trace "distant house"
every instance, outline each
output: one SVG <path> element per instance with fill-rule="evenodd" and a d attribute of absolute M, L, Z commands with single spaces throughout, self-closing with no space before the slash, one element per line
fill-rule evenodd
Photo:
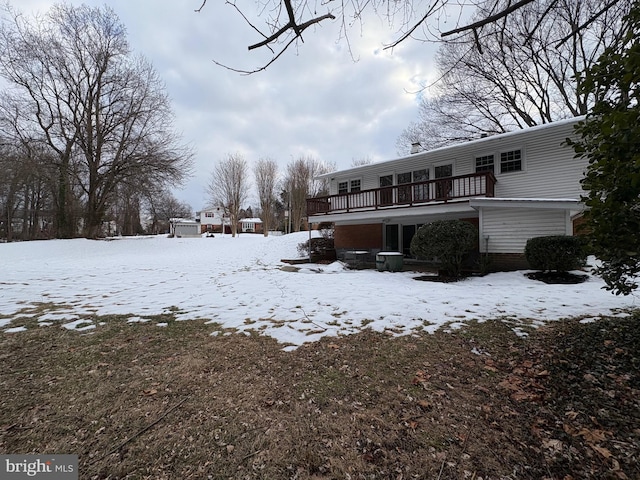
<path fill-rule="evenodd" d="M 200 233 L 205 233 L 209 232 L 216 233 L 231 233 L 230 219 L 224 212 L 223 207 L 210 207 L 196 213 L 196 217 L 195 221 L 199 223 L 200 227 Z M 239 220 L 237 228 L 237 232 L 242 233 L 263 233 L 263 224 L 261 218 L 246 218 Z"/>
<path fill-rule="evenodd" d="M 263 233 L 263 221 L 259 218 L 247 218 L 239 220 L 238 231 L 242 233 Z"/>
<path fill-rule="evenodd" d="M 200 227 L 199 223 L 193 220 L 189 220 L 180 218 L 170 218 L 170 235 L 180 238 L 187 237 L 200 237 Z"/>
<path fill-rule="evenodd" d="M 210 207 L 196 213 L 196 222 L 199 222 L 200 226 L 200 233 L 212 232 L 217 233 L 222 232 L 222 224 L 228 224 L 228 219 L 225 220 L 224 208 L 220 207 Z"/>
<path fill-rule="evenodd" d="M 573 235 L 574 223 L 584 209 L 579 199 L 583 193 L 580 182 L 587 164 L 586 160 L 574 157 L 574 151 L 564 144 L 565 139 L 573 135 L 574 126 L 580 118 L 566 120 L 444 147 L 392 160 L 342 170 L 320 176 L 330 183 L 330 195 L 307 199 L 307 213 L 312 223 L 330 222 L 334 224 L 335 247 L 340 258 L 350 251 L 398 251 L 409 257 L 411 240 L 419 226 L 440 219 L 460 219 L 468 221 L 478 228 L 478 251 L 489 255 L 493 269 L 523 268 L 527 266 L 523 253 L 527 240 L 533 237 L 549 235 Z"/>

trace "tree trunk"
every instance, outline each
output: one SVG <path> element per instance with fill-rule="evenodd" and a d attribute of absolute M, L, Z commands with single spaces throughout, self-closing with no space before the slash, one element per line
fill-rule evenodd
<path fill-rule="evenodd" d="M 58 168 L 58 175 L 57 196 L 55 222 L 55 234 L 56 238 L 73 238 L 76 233 L 73 211 L 73 205 L 69 182 L 69 174 L 70 162 L 69 157 L 65 155 L 62 159 L 61 163 Z"/>

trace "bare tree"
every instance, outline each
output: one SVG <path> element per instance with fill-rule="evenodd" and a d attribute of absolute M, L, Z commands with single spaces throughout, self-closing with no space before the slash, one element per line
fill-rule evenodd
<path fill-rule="evenodd" d="M 146 228 L 148 232 L 152 234 L 167 233 L 170 227 L 169 222 L 170 218 L 190 218 L 194 215 L 191 206 L 183 202 L 180 202 L 169 190 L 157 190 L 149 192 L 146 196 L 143 207 L 147 217 L 147 223 Z"/>
<path fill-rule="evenodd" d="M 53 205 L 52 198 L 52 185 L 50 181 L 51 172 L 47 167 L 46 153 L 34 148 L 30 148 L 16 140 L 0 135 L 0 237 L 10 241 L 15 237 L 24 240 L 29 240 L 37 238 L 49 238 L 51 234 Z"/>
<path fill-rule="evenodd" d="M 262 158 L 254 165 L 254 172 L 255 182 L 262 214 L 264 236 L 268 236 L 268 233 L 274 223 L 275 205 L 276 189 L 278 173 L 278 166 L 275 160 L 267 158 Z"/>
<path fill-rule="evenodd" d="M 373 161 L 370 157 L 366 156 L 358 159 L 354 158 L 353 158 L 351 163 L 351 167 L 354 167 L 368 165 L 373 163 Z"/>
<path fill-rule="evenodd" d="M 391 49 L 410 39 L 428 42 L 438 41 L 442 38 L 467 33 L 473 38 L 476 48 L 481 52 L 484 47 L 482 35 L 484 27 L 492 25 L 502 25 L 503 21 L 520 10 L 534 3 L 546 5 L 540 9 L 538 20 L 543 21 L 551 9 L 546 6 L 555 4 L 555 0 L 537 0 L 501 1 L 471 0 L 467 2 L 448 0 L 409 0 L 401 1 L 387 0 L 324 2 L 320 5 L 304 0 L 297 2 L 290 0 L 264 0 L 256 11 L 241 7 L 235 2 L 226 2 L 226 6 L 234 10 L 261 39 L 248 47 L 249 51 L 266 47 L 273 55 L 267 63 L 254 69 L 239 69 L 216 62 L 221 66 L 240 73 L 249 74 L 264 70 L 280 58 L 289 47 L 303 41 L 303 33 L 322 22 L 337 21 L 340 25 L 340 36 L 350 49 L 349 31 L 354 24 L 364 28 L 365 18 L 368 12 L 380 17 L 397 31 L 397 38 L 384 47 Z M 619 0 L 609 0 L 582 22 L 576 22 L 560 41 L 566 42 L 576 34 L 590 27 L 592 23 L 616 5 Z M 459 20 L 466 17 L 465 12 L 477 6 L 488 6 L 469 24 Z M 199 0 L 200 5 L 195 12 L 202 12 L 208 0 Z M 451 25 L 451 19 L 456 19 Z M 260 26 L 261 19 L 265 20 Z"/>
<path fill-rule="evenodd" d="M 55 5 L 46 16 L 30 20 L 8 7 L 5 12 L 11 20 L 4 21 L 0 30 L 0 47 L 4 53 L 0 58 L 0 74 L 11 84 L 12 94 L 5 99 L 6 111 L 16 112 L 16 128 L 23 137 L 40 138 L 56 154 L 58 222 L 61 236 L 73 236 L 76 227 L 67 208 L 76 185 L 80 187 L 83 207 L 83 234 L 89 238 L 99 235 L 105 215 L 120 185 L 167 184 L 178 185 L 190 174 L 191 152 L 182 146 L 172 129 L 172 115 L 169 100 L 160 79 L 147 61 L 132 56 L 126 38 L 125 28 L 110 8 L 93 8 L 86 6 Z"/>
<path fill-rule="evenodd" d="M 284 181 L 284 193 L 289 206 L 291 230 L 295 232 L 300 231 L 304 226 L 304 220 L 306 216 L 306 201 L 308 197 L 314 197 L 328 192 L 328 186 L 327 182 L 316 178 L 320 175 L 335 170 L 335 166 L 324 163 L 312 157 L 304 156 L 287 164 L 287 170 L 286 177 Z"/>
<path fill-rule="evenodd" d="M 564 118 L 585 114 L 593 103 L 593 94 L 586 92 L 579 93 L 579 72 L 592 65 L 604 50 L 618 41 L 622 17 L 630 7 L 631 0 L 621 0 L 598 16 L 603 4 L 600 0 L 541 0 L 518 9 L 500 22 L 484 26 L 479 39 L 483 48 L 478 50 L 476 34 L 468 33 L 455 41 L 442 44 L 437 59 L 441 79 L 421 103 L 418 121 L 410 125 L 398 139 L 398 151 L 406 154 L 412 143 L 419 142 L 424 147 L 432 148 L 459 141 L 551 122 Z M 486 18 L 497 3 L 491 0 L 477 14 L 478 18 Z M 571 42 L 561 42 L 568 31 L 575 31 Z M 577 27 L 595 17 L 588 30 Z M 502 0 L 498 4 L 506 7 L 506 2 Z"/>
<path fill-rule="evenodd" d="M 229 218 L 232 236 L 236 236 L 238 223 L 242 207 L 248 197 L 249 188 L 248 167 L 246 160 L 239 153 L 234 154 L 228 154 L 226 158 L 215 164 L 208 187 L 208 192 L 211 198 L 211 204 L 215 206 L 219 206 L 223 208 L 226 216 Z"/>
<path fill-rule="evenodd" d="M 2 171 L 2 175 L 0 175 L 0 236 L 8 241 L 12 241 L 14 234 L 14 226 L 15 218 L 19 211 L 23 206 L 20 192 L 28 183 L 28 163 L 19 158 L 19 152 L 3 141 L 0 145 L 0 171 Z"/>

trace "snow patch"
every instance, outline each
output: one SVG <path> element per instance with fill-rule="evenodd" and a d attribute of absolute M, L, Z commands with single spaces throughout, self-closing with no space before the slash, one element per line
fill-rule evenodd
<path fill-rule="evenodd" d="M 84 331 L 96 328 L 96 325 L 92 322 L 88 320 L 84 319 L 80 319 L 75 321 L 63 324 L 62 327 L 68 330 Z"/>
<path fill-rule="evenodd" d="M 152 322 L 155 315 L 166 314 L 177 320 L 201 320 L 216 325 L 214 335 L 230 335 L 235 331 L 271 336 L 291 349 L 327 336 L 350 335 L 366 328 L 395 335 L 458 329 L 469 323 L 503 318 L 520 335 L 551 320 L 574 317 L 597 318 L 602 315 L 628 316 L 630 310 L 640 306 L 639 295 L 616 296 L 603 289 L 604 281 L 588 272 L 589 282 L 573 285 L 549 285 L 527 279 L 522 272 L 500 272 L 453 283 L 423 282 L 414 280 L 421 272 L 379 272 L 375 270 L 350 270 L 341 262 L 322 265 L 304 263 L 295 265 L 299 272 L 283 271 L 284 259 L 298 258 L 297 245 L 309 239 L 308 231 L 281 236 L 243 235 L 236 237 L 218 235 L 214 238 L 170 239 L 164 236 L 120 237 L 116 241 L 98 242 L 83 239 L 16 242 L 2 246 L 3 286 L 0 304 L 0 329 L 5 331 L 27 311 L 36 311 L 39 325 L 63 323 L 73 331 L 96 328 L 91 316 L 124 316 L 129 323 Z M 65 307 L 47 309 L 42 299 L 54 306 Z M 153 323 L 167 327 L 165 322 Z"/>
<path fill-rule="evenodd" d="M 22 332 L 27 330 L 27 328 L 23 326 L 18 326 L 20 327 L 14 327 L 5 329 L 4 332 L 7 333 L 15 333 Z"/>

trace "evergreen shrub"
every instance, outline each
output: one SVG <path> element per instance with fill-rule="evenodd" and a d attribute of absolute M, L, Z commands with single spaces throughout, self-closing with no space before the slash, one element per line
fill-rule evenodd
<path fill-rule="evenodd" d="M 449 276 L 457 277 L 461 275 L 464 262 L 471 251 L 476 247 L 478 240 L 478 231 L 471 223 L 460 220 L 438 220 L 420 227 L 412 239 L 410 248 L 411 254 L 418 258 L 438 263 Z"/>
<path fill-rule="evenodd" d="M 535 237 L 528 240 L 525 249 L 525 256 L 531 268 L 536 270 L 547 271 L 565 272 L 578 269 L 582 267 L 586 264 L 586 252 L 585 243 L 582 237 L 561 235 L 551 236 Z"/>

